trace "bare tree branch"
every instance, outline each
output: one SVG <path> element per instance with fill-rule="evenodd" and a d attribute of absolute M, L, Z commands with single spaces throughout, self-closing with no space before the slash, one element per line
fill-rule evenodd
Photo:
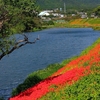
<path fill-rule="evenodd" d="M 24 39 L 22 40 L 18 40 L 20 41 L 16 42 L 14 46 L 8 51 L 7 52 L 2 49 L 1 48 L 2 54 L 0 56 L 0 60 L 5 56 L 11 53 L 15 50 L 27 44 L 32 44 L 36 43 L 37 40 L 39 40 L 39 37 L 34 40 L 33 42 L 29 41 L 28 37 L 24 34 L 23 37 L 24 35 Z"/>

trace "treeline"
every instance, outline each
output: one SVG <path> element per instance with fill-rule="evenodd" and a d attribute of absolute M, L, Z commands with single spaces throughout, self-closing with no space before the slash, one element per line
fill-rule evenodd
<path fill-rule="evenodd" d="M 96 16 L 100 17 L 100 6 L 96 7 L 93 11 L 94 12 Z"/>
<path fill-rule="evenodd" d="M 40 24 L 38 16 L 37 18 L 38 10 L 38 6 L 36 6 L 36 4 L 35 0 L 0 0 L 0 32 L 2 36 L 4 36 L 10 33 L 10 34 L 13 33 L 17 33 L 15 32 L 19 33 L 22 32 L 31 31 L 35 29 L 33 28 L 37 28 L 41 27 L 39 26 Z"/>
<path fill-rule="evenodd" d="M 97 7 L 99 3 L 100 5 L 100 0 L 94 0 L 96 1 L 92 0 L 84 0 L 86 1 L 82 0 L 37 0 L 37 4 L 39 4 L 41 9 L 49 9 L 62 8 L 64 7 L 64 2 L 66 5 L 66 9 L 92 9 L 96 7 L 96 5 Z"/>

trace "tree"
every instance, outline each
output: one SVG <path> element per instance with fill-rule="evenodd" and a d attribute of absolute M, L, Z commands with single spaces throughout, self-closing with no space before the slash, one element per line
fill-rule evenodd
<path fill-rule="evenodd" d="M 100 17 L 100 6 L 96 7 L 98 8 L 95 8 L 93 12 L 94 12 L 96 16 Z"/>
<path fill-rule="evenodd" d="M 24 34 L 23 36 L 24 39 L 16 41 L 16 39 L 14 38 L 10 38 L 11 36 L 12 35 L 16 33 L 21 33 L 25 32 L 34 31 L 35 28 L 40 28 L 41 26 L 41 22 L 39 17 L 37 16 L 38 12 L 38 6 L 36 6 L 36 1 L 34 0 L 0 0 L 0 59 L 2 59 L 5 55 L 10 53 L 16 49 L 22 46 L 23 46 L 28 43 L 35 43 L 38 38 L 36 39 L 32 42 L 28 41 L 28 37 Z"/>

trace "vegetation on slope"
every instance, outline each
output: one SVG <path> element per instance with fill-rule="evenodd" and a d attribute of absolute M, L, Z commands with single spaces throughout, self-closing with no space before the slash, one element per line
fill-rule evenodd
<path fill-rule="evenodd" d="M 94 12 L 96 16 L 100 17 L 100 6 L 99 6 L 95 8 L 93 12 Z"/>
<path fill-rule="evenodd" d="M 84 19 L 78 18 L 80 19 L 71 19 L 70 21 L 64 20 L 66 21 L 59 23 L 61 22 L 57 22 L 55 21 L 53 25 L 50 25 L 44 26 L 48 28 L 51 27 L 49 28 L 54 27 L 61 27 L 59 28 L 63 27 L 65 27 L 69 28 L 67 27 L 74 28 L 79 28 L 84 27 L 85 28 L 89 27 L 95 29 L 96 30 L 100 30 L 100 18 L 94 19 L 95 18 Z"/>
<path fill-rule="evenodd" d="M 89 75 L 82 78 L 74 84 L 70 86 L 71 85 L 65 85 L 65 86 L 58 89 L 57 90 L 55 86 L 55 91 L 49 93 L 44 96 L 40 99 L 38 100 L 99 100 L 100 98 L 100 65 L 98 66 L 94 66 L 94 69 L 91 70 L 94 72 L 94 70 L 97 71 L 99 71 L 99 73 L 93 73 Z"/>
<path fill-rule="evenodd" d="M 70 24 L 71 25 L 74 27 L 75 26 L 76 26 L 79 27 L 77 26 L 84 27 L 92 27 L 92 28 L 100 30 L 100 18 L 94 19 L 95 18 L 90 18 L 88 19 L 76 19 L 71 21 Z"/>
<path fill-rule="evenodd" d="M 37 0 L 37 4 L 40 5 L 40 8 L 45 9 L 50 9 L 59 8 L 63 8 L 64 4 L 65 1 L 66 5 L 67 10 L 68 8 L 73 9 L 80 9 L 78 8 L 83 9 L 88 9 L 86 8 L 90 9 L 88 8 L 93 8 L 99 5 L 97 4 L 100 4 L 100 0 L 94 0 L 96 1 L 92 0 L 86 0 L 84 3 L 84 0 Z"/>
<path fill-rule="evenodd" d="M 64 100 L 68 99 L 69 100 L 78 100 L 76 99 L 83 100 L 99 100 L 100 96 L 100 61 L 100 37 L 94 44 L 83 52 L 79 57 L 72 59 L 74 60 L 67 61 L 70 63 L 66 64 L 64 63 L 65 66 L 61 68 L 53 74 L 48 78 L 47 78 L 43 81 L 42 81 L 38 84 L 30 88 L 24 92 L 20 93 L 19 95 L 12 98 L 9 100 L 14 100 L 18 99 L 21 100 L 25 98 L 25 99 L 30 100 L 32 99 L 37 100 L 37 99 L 42 100 L 62 100 L 62 99 Z"/>
<path fill-rule="evenodd" d="M 67 64 L 67 63 L 76 58 L 77 57 L 73 57 L 65 60 L 60 64 L 56 63 L 58 64 L 51 64 L 49 65 L 44 69 L 36 71 L 28 75 L 28 76 L 23 83 L 17 86 L 17 88 L 15 88 L 12 92 L 12 96 L 14 96 L 29 88 L 30 87 L 35 85 L 41 81 L 49 77 L 50 76 L 59 69 Z"/>
<path fill-rule="evenodd" d="M 99 100 L 100 96 L 100 38 L 93 46 L 92 44 L 91 51 L 89 46 L 89 49 L 85 50 L 86 52 L 82 55 L 84 59 L 83 60 L 82 62 L 82 58 L 78 63 L 76 60 L 77 65 L 76 63 L 76 67 L 83 66 L 85 67 L 90 66 L 91 71 L 90 74 L 86 75 L 88 76 L 81 77 L 81 79 L 76 82 L 75 82 L 71 85 L 65 84 L 65 85 L 61 87 L 62 86 L 58 87 L 55 87 L 55 90 L 51 92 L 48 93 L 40 99 L 38 100 L 46 100 L 44 99 L 48 100 L 52 99 L 53 100 L 68 100 L 66 99 L 71 100 Z M 81 57 L 80 55 L 79 59 Z M 86 51 L 88 50 L 89 52 Z"/>

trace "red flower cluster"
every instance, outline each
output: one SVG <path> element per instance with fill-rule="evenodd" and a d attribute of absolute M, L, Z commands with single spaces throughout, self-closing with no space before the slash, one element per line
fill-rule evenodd
<path fill-rule="evenodd" d="M 50 87 L 54 85 L 55 86 L 63 85 L 62 86 L 65 84 L 71 84 L 69 85 L 74 84 L 72 83 L 78 80 L 82 77 L 86 75 L 90 74 L 91 70 L 90 72 L 91 65 L 95 63 L 98 64 L 99 64 L 100 60 L 100 44 L 99 44 L 95 46 L 88 54 L 81 56 L 78 58 L 72 61 L 68 64 L 56 72 L 50 77 L 42 81 L 38 84 L 33 87 L 32 87 L 21 93 L 17 96 L 10 98 L 10 100 L 36 100 L 40 98 L 47 93 L 51 91 L 55 91 L 54 90 L 53 86 L 51 89 Z M 88 63 L 89 64 L 84 66 L 86 67 L 83 66 L 87 61 Z"/>
<path fill-rule="evenodd" d="M 88 67 L 84 68 L 86 67 L 75 68 L 71 70 L 70 70 L 63 74 L 58 76 L 56 76 L 46 79 L 34 87 L 33 87 L 29 89 L 24 92 L 23 92 L 19 95 L 13 98 L 10 98 L 10 100 L 37 100 L 37 98 L 39 98 L 46 94 L 46 93 L 52 91 L 48 88 L 50 88 L 50 86 L 54 85 L 59 86 L 57 85 L 62 85 L 66 83 L 67 83 L 71 84 L 73 81 L 77 81 L 80 77 L 85 75 L 88 74 L 88 73 L 85 73 L 87 69 L 88 71 L 89 72 L 90 68 L 88 65 Z"/>
<path fill-rule="evenodd" d="M 65 73 L 67 70 L 70 70 L 74 68 L 79 67 L 83 65 L 84 65 L 84 63 L 88 62 L 89 67 L 90 66 L 95 63 L 98 64 L 100 64 L 100 44 L 98 44 L 91 50 L 90 51 L 88 54 L 78 57 L 77 59 L 73 60 L 65 66 L 57 71 L 58 72 L 56 72 L 51 76 L 54 76 Z"/>

